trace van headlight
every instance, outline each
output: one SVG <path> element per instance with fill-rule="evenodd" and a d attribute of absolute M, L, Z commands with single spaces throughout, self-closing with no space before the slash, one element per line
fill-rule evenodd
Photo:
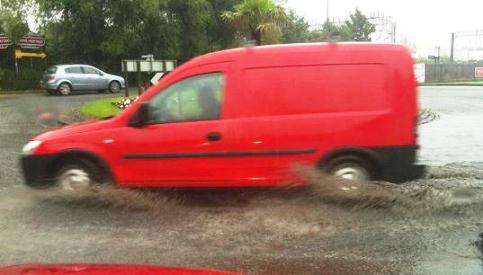
<path fill-rule="evenodd" d="M 29 155 L 33 154 L 36 149 L 40 146 L 42 142 L 37 140 L 33 140 L 31 141 L 30 141 L 23 147 L 22 152 L 23 155 Z"/>

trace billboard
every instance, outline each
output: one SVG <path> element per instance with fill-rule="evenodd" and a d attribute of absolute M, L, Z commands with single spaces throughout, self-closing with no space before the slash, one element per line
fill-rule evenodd
<path fill-rule="evenodd" d="M 10 39 L 4 34 L 0 34 L 0 50 L 4 50 L 8 48 L 8 47 L 13 44 L 12 43 Z"/>
<path fill-rule="evenodd" d="M 33 33 L 29 33 L 21 38 L 16 44 L 16 45 L 22 49 L 24 49 L 35 50 L 43 48 L 45 45 L 45 41 L 42 36 Z"/>

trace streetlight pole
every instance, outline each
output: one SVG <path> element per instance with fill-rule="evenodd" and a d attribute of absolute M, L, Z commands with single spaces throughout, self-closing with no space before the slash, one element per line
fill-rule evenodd
<path fill-rule="evenodd" d="M 437 62 L 439 65 L 440 61 L 440 57 L 441 47 L 439 46 L 436 47 L 437 51 Z"/>

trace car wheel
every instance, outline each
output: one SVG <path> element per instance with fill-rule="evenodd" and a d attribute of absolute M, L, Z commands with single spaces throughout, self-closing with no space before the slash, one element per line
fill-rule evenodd
<path fill-rule="evenodd" d="M 368 161 L 362 158 L 355 156 L 344 156 L 336 158 L 329 162 L 326 169 L 329 174 L 343 179 L 351 180 L 364 181 L 368 181 L 373 180 L 375 175 L 374 170 L 372 164 Z"/>
<path fill-rule="evenodd" d="M 78 160 L 73 160 L 61 165 L 58 169 L 55 178 L 55 185 L 61 189 L 67 191 L 71 191 L 84 190 L 103 182 L 99 172 L 94 163 L 84 159 L 76 159 Z"/>
<path fill-rule="evenodd" d="M 119 82 L 117 81 L 112 81 L 109 85 L 109 91 L 112 93 L 119 93 L 121 90 L 121 86 Z"/>
<path fill-rule="evenodd" d="M 58 93 L 61 95 L 69 95 L 71 93 L 72 89 L 71 85 L 69 83 L 63 82 L 65 83 L 61 83 L 58 88 Z"/>

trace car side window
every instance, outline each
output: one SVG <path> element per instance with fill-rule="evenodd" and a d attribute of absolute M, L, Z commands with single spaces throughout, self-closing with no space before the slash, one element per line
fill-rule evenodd
<path fill-rule="evenodd" d="M 81 68 L 82 67 L 70 67 L 65 69 L 65 72 L 69 74 L 82 74 L 83 72 Z"/>
<path fill-rule="evenodd" d="M 224 76 L 222 73 L 210 73 L 212 74 L 197 75 L 177 82 L 158 94 L 149 102 L 151 114 L 150 123 L 160 123 L 179 122 L 209 120 L 215 120 L 220 118 L 221 108 L 223 100 Z"/>
<path fill-rule="evenodd" d="M 85 74 L 94 74 L 99 75 L 100 73 L 101 72 L 93 68 L 89 67 L 83 67 L 83 70 Z"/>

